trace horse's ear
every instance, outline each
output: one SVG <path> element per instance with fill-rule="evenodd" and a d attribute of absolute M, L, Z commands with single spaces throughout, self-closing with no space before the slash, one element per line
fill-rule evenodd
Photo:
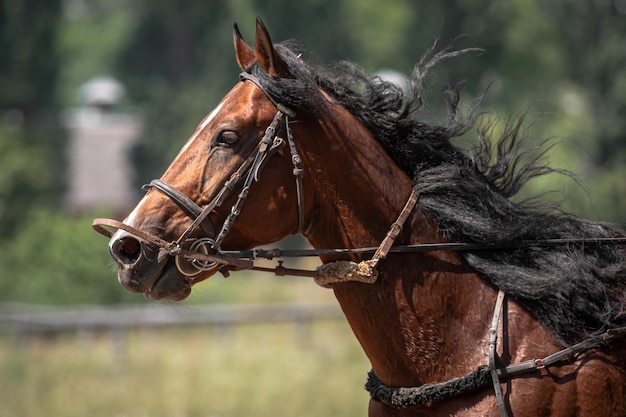
<path fill-rule="evenodd" d="M 286 64 L 284 63 L 275 49 L 267 29 L 261 19 L 257 18 L 255 45 L 255 51 L 256 59 L 260 66 L 271 76 L 288 77 L 289 75 Z"/>
<path fill-rule="evenodd" d="M 237 24 L 235 22 L 233 33 L 233 39 L 235 48 L 236 58 L 237 62 L 242 70 L 245 71 L 251 67 L 254 62 L 256 58 L 254 52 L 251 47 L 246 44 L 240 31 Z"/>

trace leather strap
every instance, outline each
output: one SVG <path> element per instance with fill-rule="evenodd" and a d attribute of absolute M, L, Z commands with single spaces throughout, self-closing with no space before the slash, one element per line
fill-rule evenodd
<path fill-rule="evenodd" d="M 253 181 L 258 179 L 262 169 L 266 160 L 278 146 L 273 144 L 280 144 L 282 140 L 276 136 L 276 132 L 283 121 L 285 115 L 279 110 L 270 124 L 267 128 L 252 162 L 246 176 L 237 200 L 231 210 L 215 240 L 214 248 L 218 248 L 232 226 L 234 221 L 240 213 L 243 205 L 246 200 Z"/>
<path fill-rule="evenodd" d="M 410 214 L 415 207 L 419 199 L 419 194 L 415 186 L 413 187 L 410 195 L 403 209 L 383 240 L 376 251 L 371 260 L 371 265 L 375 268 L 379 260 L 383 259 L 387 256 Z"/>
<path fill-rule="evenodd" d="M 298 206 L 298 228 L 295 234 L 301 234 L 304 227 L 304 199 L 303 178 L 304 170 L 301 164 L 301 158 L 297 151 L 292 133 L 290 127 L 288 118 L 285 122 L 285 126 L 293 165 L 294 166 L 293 173 L 296 179 L 297 204 Z"/>
<path fill-rule="evenodd" d="M 384 384 L 372 370 L 369 374 L 366 390 L 370 393 L 372 399 L 396 408 L 401 408 L 438 402 L 485 388 L 493 381 L 490 377 L 491 371 L 490 366 L 482 365 L 467 375 L 444 382 L 438 382 L 426 384 L 416 387 L 397 387 Z M 549 366 L 556 365 L 565 360 L 573 358 L 577 355 L 588 351 L 617 338 L 626 336 L 626 327 L 608 330 L 604 333 L 557 352 L 542 359 L 535 359 L 497 369 L 497 373 L 500 378 L 511 379 L 526 373 L 542 369 Z"/>
<path fill-rule="evenodd" d="M 255 84 L 267 97 L 274 105 L 279 111 L 290 117 L 295 117 L 296 114 L 294 110 L 276 101 L 268 92 L 262 85 L 257 77 L 247 72 L 242 72 L 239 76 L 240 81 L 243 81 L 247 80 Z"/>
<path fill-rule="evenodd" d="M 153 235 L 116 220 L 104 218 L 97 218 L 93 220 L 92 225 L 93 229 L 103 235 L 109 238 L 113 236 L 114 232 L 108 230 L 103 227 L 104 226 L 112 227 L 116 229 L 124 230 L 140 240 L 152 245 L 158 246 L 169 252 L 174 246 L 172 243 Z"/>
<path fill-rule="evenodd" d="M 303 231 L 304 223 L 304 200 L 303 179 L 304 170 L 301 165 L 301 158 L 297 151 L 289 123 L 289 117 L 297 116 L 294 110 L 276 101 L 264 87 L 256 76 L 246 72 L 242 72 L 239 77 L 241 81 L 249 81 L 255 84 L 267 97 L 281 113 L 285 115 L 285 128 L 293 165 L 294 166 L 293 173 L 296 179 L 296 187 L 298 206 L 298 228 L 294 234 L 299 234 Z"/>
<path fill-rule="evenodd" d="M 103 218 L 95 218 L 92 223 L 92 228 L 110 239 L 114 233 L 103 227 L 106 226 L 126 231 L 138 239 L 143 241 L 148 244 L 154 245 L 165 251 L 168 255 L 179 256 L 190 259 L 195 259 L 205 262 L 216 262 L 223 265 L 227 265 L 238 268 L 252 269 L 254 261 L 215 254 L 206 254 L 195 252 L 191 252 L 181 248 L 178 244 L 166 241 L 158 237 L 128 225 L 116 220 Z"/>
<path fill-rule="evenodd" d="M 496 305 L 494 311 L 491 328 L 489 330 L 489 343 L 488 348 L 489 368 L 500 415 L 502 417 L 508 417 L 499 378 L 496 360 L 497 356 L 496 350 L 497 344 L 497 333 L 505 295 L 504 291 L 499 290 L 496 301 Z"/>
<path fill-rule="evenodd" d="M 150 183 L 143 186 L 142 189 L 146 191 L 154 188 L 164 194 L 177 204 L 191 219 L 196 219 L 203 214 L 203 209 L 192 200 L 174 187 L 160 179 L 153 179 Z M 198 225 L 205 232 L 206 236 L 211 237 L 215 236 L 215 232 L 214 227 L 208 216 L 205 216 Z"/>

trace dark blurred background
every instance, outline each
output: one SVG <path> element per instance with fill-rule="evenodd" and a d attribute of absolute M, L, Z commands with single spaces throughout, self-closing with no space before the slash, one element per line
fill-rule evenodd
<path fill-rule="evenodd" d="M 275 42 L 294 38 L 303 47 L 305 60 L 322 63 L 346 59 L 357 62 L 372 72 L 388 69 L 407 74 L 435 39 L 442 47 L 462 35 L 456 42 L 459 47 L 478 46 L 486 53 L 463 58 L 443 66 L 432 76 L 433 86 L 462 81 L 468 101 L 490 86 L 483 107 L 504 117 L 530 111 L 529 135 L 533 137 L 563 137 L 566 142 L 551 153 L 551 164 L 576 172 L 584 186 L 557 177 L 538 180 L 532 191 L 558 190 L 567 210 L 590 218 L 626 224 L 626 0 L 566 0 L 555 2 L 536 0 L 470 0 L 420 1 L 398 0 L 275 0 L 189 1 L 167 0 L 1 0 L 0 5 L 0 300 L 45 304 L 92 303 L 107 304 L 141 300 L 119 288 L 106 249 L 106 241 L 90 229 L 90 220 L 97 215 L 123 217 L 139 198 L 139 185 L 159 176 L 199 122 L 238 79 L 232 44 L 232 23 L 237 20 L 246 40 L 253 41 L 255 16 L 262 16 Z"/>

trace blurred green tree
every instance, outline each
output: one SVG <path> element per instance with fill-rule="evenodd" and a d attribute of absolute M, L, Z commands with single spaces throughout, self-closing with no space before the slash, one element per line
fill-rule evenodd
<path fill-rule="evenodd" d="M 136 4 L 138 20 L 124 48 L 116 60 L 117 74 L 127 86 L 130 98 L 143 109 L 146 122 L 144 140 L 135 153 L 135 161 L 139 170 L 138 181 L 144 183 L 151 178 L 159 176 L 198 123 L 237 80 L 236 64 L 232 56 L 232 23 L 229 7 L 223 2 L 183 2 L 167 0 L 162 2 L 143 1 Z"/>
<path fill-rule="evenodd" d="M 0 82 L 0 109 L 19 108 L 28 120 L 40 114 L 42 110 L 54 107 L 56 80 L 59 65 L 56 53 L 55 36 L 60 20 L 61 0 L 53 0 L 41 2 L 29 0 L 5 0 L 0 3 Z"/>
<path fill-rule="evenodd" d="M 62 173 L 64 153 L 63 147 L 65 136 L 62 130 L 56 127 L 55 112 L 57 106 L 56 89 L 58 72 L 60 64 L 55 41 L 61 14 L 61 0 L 41 2 L 29 0 L 4 0 L 0 4 L 0 138 L 2 173 L 0 177 L 0 240 L 11 238 L 24 222 L 24 214 L 32 206 L 54 205 L 59 199 L 63 183 Z"/>
<path fill-rule="evenodd" d="M 125 302 L 138 302 L 143 299 L 132 294 L 120 286 L 115 277 L 113 263 L 106 249 L 106 242 L 89 227 L 93 213 L 86 214 L 76 217 L 70 217 L 59 211 L 47 209 L 37 209 L 31 211 L 28 215 L 24 226 L 13 240 L 0 245 L 0 301 L 7 301 L 37 304 L 107 304 Z"/>

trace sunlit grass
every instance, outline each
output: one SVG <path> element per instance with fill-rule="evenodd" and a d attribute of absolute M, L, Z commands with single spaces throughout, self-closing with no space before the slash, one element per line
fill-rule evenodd
<path fill-rule="evenodd" d="M 154 417 L 333 416 L 366 416 L 368 395 L 362 388 L 369 365 L 345 321 L 321 321 L 312 324 L 309 329 L 298 329 L 295 324 L 247 325 L 224 329 L 207 327 L 152 331 L 136 330 L 117 338 L 109 334 L 91 335 L 69 334 L 52 339 L 31 339 L 18 343 L 12 334 L 0 334 L 0 417 Z"/>

